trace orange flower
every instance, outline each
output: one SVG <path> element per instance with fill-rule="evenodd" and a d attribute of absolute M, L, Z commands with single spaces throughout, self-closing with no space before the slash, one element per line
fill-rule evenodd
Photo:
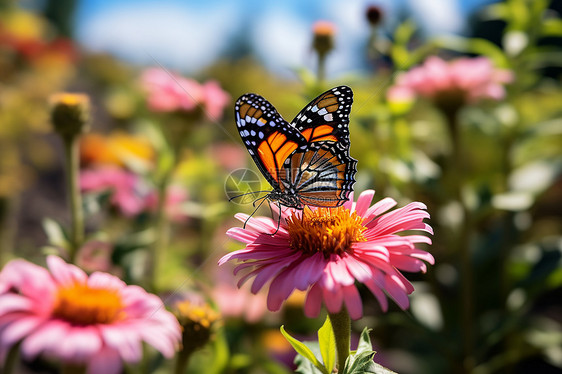
<path fill-rule="evenodd" d="M 116 131 L 107 136 L 96 134 L 88 134 L 82 138 L 81 149 L 81 159 L 84 164 L 99 164 L 125 166 L 131 162 L 150 164 L 154 159 L 155 153 L 153 148 L 148 139 L 140 136 L 133 136 L 121 131 Z"/>

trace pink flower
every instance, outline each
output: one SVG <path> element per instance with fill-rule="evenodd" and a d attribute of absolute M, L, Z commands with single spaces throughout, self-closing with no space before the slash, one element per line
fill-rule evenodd
<path fill-rule="evenodd" d="M 198 82 L 180 76 L 158 68 L 150 68 L 143 72 L 141 79 L 141 83 L 148 93 L 148 105 L 150 110 L 157 112 L 168 112 L 178 110 L 193 111 L 202 100 L 203 96 L 202 89 Z"/>
<path fill-rule="evenodd" d="M 222 90 L 218 82 L 214 81 L 208 81 L 202 86 L 203 90 L 203 103 L 205 110 L 206 114 L 211 121 L 216 121 L 221 119 L 226 106 L 230 100 L 230 96 L 226 92 Z"/>
<path fill-rule="evenodd" d="M 239 289 L 234 285 L 235 278 L 229 270 L 224 267 L 216 270 L 215 278 L 217 283 L 213 288 L 211 292 L 213 298 L 223 317 L 242 318 L 249 323 L 255 323 L 260 321 L 267 314 L 266 301 L 266 295 L 262 292 L 253 295 L 247 287 Z"/>
<path fill-rule="evenodd" d="M 494 68 L 492 63 L 487 57 L 463 58 L 447 62 L 436 56 L 431 56 L 422 65 L 414 68 L 398 77 L 397 84 L 390 89 L 388 93 L 389 101 L 393 99 L 392 94 L 396 94 L 398 88 L 402 89 L 402 96 L 404 96 L 404 90 L 408 90 L 413 94 L 429 98 L 436 101 L 449 101 L 454 100 L 461 103 L 473 103 L 483 99 L 502 100 L 505 96 L 505 84 L 513 81 L 513 75 L 511 71 Z"/>
<path fill-rule="evenodd" d="M 139 177 L 132 173 L 119 168 L 111 167 L 101 167 L 96 169 L 82 170 L 80 174 L 80 186 L 82 191 L 89 192 L 98 192 L 108 190 L 112 190 L 111 203 L 115 206 L 126 216 L 134 216 L 145 210 L 145 204 L 146 188 Z"/>
<path fill-rule="evenodd" d="M 92 240 L 83 244 L 78 251 L 76 260 L 76 264 L 81 268 L 87 272 L 102 271 L 106 272 L 110 271 L 112 266 L 111 257 L 113 250 L 113 246 L 111 243 L 99 240 Z"/>
<path fill-rule="evenodd" d="M 323 303 L 331 314 L 339 312 L 344 304 L 354 320 L 363 315 L 361 298 L 355 285 L 356 281 L 364 284 L 375 295 L 385 312 L 388 307 L 385 291 L 403 310 L 409 306 L 408 294 L 415 290 L 399 270 L 411 272 L 427 271 L 425 262 L 433 264 L 434 260 L 430 253 L 416 248 L 417 243 L 432 243 L 428 237 L 409 233 L 401 235 L 396 234 L 413 229 L 432 233 L 432 228 L 422 221 L 429 217 L 424 204 L 416 202 L 389 212 L 396 204 L 394 200 L 386 198 L 369 207 L 375 191 L 369 190 L 362 193 L 355 204 L 352 198 L 341 207 L 331 209 L 325 208 L 306 208 L 302 211 L 287 208 L 283 210 L 281 224 L 276 234 L 277 220 L 263 217 L 250 218 L 245 228 L 232 228 L 226 233 L 231 237 L 247 244 L 246 248 L 226 255 L 220 259 L 219 266 L 230 260 L 236 260 L 240 263 L 233 272 L 242 274 L 238 283 L 239 286 L 250 278 L 254 278 L 251 288 L 252 293 L 258 292 L 266 283 L 270 282 L 267 302 L 268 310 L 277 311 L 294 290 L 307 291 L 304 309 L 306 316 L 313 317 L 318 315 Z M 249 216 L 237 213 L 236 218 L 244 222 Z"/>
<path fill-rule="evenodd" d="M 230 96 L 224 91 L 216 81 L 209 81 L 202 85 L 194 80 L 157 68 L 152 68 L 146 70 L 142 75 L 141 82 L 148 94 L 148 106 L 150 110 L 157 112 L 162 112 L 183 111 L 190 112 L 195 110 L 199 105 L 203 108 L 207 117 L 213 120 L 219 120 L 222 116 L 224 109 L 230 100 Z"/>
<path fill-rule="evenodd" d="M 88 374 L 116 374 L 121 372 L 123 363 L 138 363 L 142 356 L 142 341 L 150 344 L 168 358 L 173 357 L 181 338 L 181 330 L 176 318 L 164 308 L 162 301 L 156 296 L 148 293 L 138 286 L 128 286 L 118 278 L 106 273 L 96 272 L 89 276 L 76 266 L 66 263 L 59 257 L 49 256 L 47 260 L 48 270 L 23 260 L 14 260 L 8 263 L 0 273 L 0 355 L 5 354 L 10 347 L 21 341 L 21 354 L 27 359 L 33 359 L 42 354 L 68 364 L 86 366 Z"/>
<path fill-rule="evenodd" d="M 172 220 L 178 222 L 185 220 L 187 218 L 186 214 L 181 205 L 186 202 L 188 197 L 186 191 L 182 186 L 172 185 L 167 188 L 165 210 L 167 216 Z M 157 210 L 158 198 L 156 191 L 154 190 L 147 195 L 145 203 L 146 203 L 146 207 L 149 211 L 154 212 Z"/>

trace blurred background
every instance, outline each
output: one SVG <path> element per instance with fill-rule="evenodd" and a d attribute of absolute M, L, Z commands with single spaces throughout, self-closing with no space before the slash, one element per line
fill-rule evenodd
<path fill-rule="evenodd" d="M 416 289 L 406 313 L 394 305 L 384 314 L 369 292 L 364 289 L 365 317 L 354 323 L 354 332 L 370 326 L 377 361 L 398 373 L 559 373 L 562 369 L 562 93 L 562 1 L 512 0 L 501 2 L 481 0 L 321 1 L 199 1 L 4 0 L 0 5 L 0 265 L 18 256 L 42 263 L 44 254 L 59 248 L 69 220 L 64 174 L 62 146 L 49 121 L 49 96 L 62 91 L 86 93 L 91 101 L 91 128 L 81 141 L 81 164 L 88 239 L 77 260 L 84 269 L 114 272 L 130 283 L 143 283 L 138 269 L 147 261 L 146 249 L 161 239 L 151 224 L 159 207 L 154 194 L 163 186 L 169 188 L 165 205 L 167 219 L 154 287 L 162 295 L 177 290 L 209 304 L 222 315 L 208 344 L 192 359 L 190 370 L 195 373 L 284 373 L 292 371 L 292 350 L 277 331 L 281 323 L 301 338 L 313 337 L 322 320 L 307 320 L 302 313 L 303 294 L 295 294 L 280 313 L 266 312 L 263 294 L 251 295 L 247 286 L 237 291 L 231 268 L 215 266 L 219 257 L 241 246 L 225 237 L 227 228 L 242 225 L 232 217 L 237 212 L 252 213 L 252 203 L 228 200 L 227 192 L 256 190 L 255 179 L 240 177 L 239 168 L 258 172 L 238 136 L 233 117 L 233 103 L 242 94 L 253 91 L 267 98 L 288 121 L 319 93 L 341 83 L 352 87 L 355 99 L 351 115 L 351 154 L 358 162 L 356 191 L 374 188 L 378 199 L 391 195 L 401 205 L 415 200 L 427 203 L 435 233 L 430 250 L 437 262 L 426 274 L 408 274 Z M 47 362 L 27 363 L 38 372 L 54 372 Z M 259 180 L 260 189 L 270 189 L 265 180 Z M 268 207 L 256 214 L 270 215 Z"/>

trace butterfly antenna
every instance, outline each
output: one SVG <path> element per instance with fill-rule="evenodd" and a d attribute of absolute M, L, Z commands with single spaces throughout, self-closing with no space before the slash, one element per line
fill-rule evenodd
<path fill-rule="evenodd" d="M 280 224 L 282 213 L 282 208 L 280 203 L 278 203 L 279 211 L 277 223 L 277 227 L 274 233 L 270 234 L 268 234 L 272 236 L 276 235 L 279 230 L 280 226 Z M 271 206 L 270 209 L 271 211 Z M 273 216 L 273 211 L 272 214 Z"/>
<path fill-rule="evenodd" d="M 257 211 L 266 200 L 265 198 L 267 198 L 267 194 L 266 196 L 258 199 L 258 200 L 260 199 L 262 200 L 260 203 L 249 216 L 245 221 L 243 227 L 245 230 L 247 223 L 250 219 Z M 255 201 L 254 202 L 255 204 Z"/>
<path fill-rule="evenodd" d="M 245 196 L 253 194 L 268 192 L 270 192 L 271 191 L 263 190 L 261 191 L 253 191 L 245 193 L 230 197 L 228 200 L 230 202 L 235 199 Z M 258 199 L 259 201 L 259 198 Z"/>

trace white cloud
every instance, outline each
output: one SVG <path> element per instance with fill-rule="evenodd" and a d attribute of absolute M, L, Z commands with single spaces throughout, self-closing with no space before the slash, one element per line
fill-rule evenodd
<path fill-rule="evenodd" d="M 231 21 L 236 18 L 234 9 L 224 4 L 213 9 L 197 10 L 190 10 L 184 6 L 162 3 L 140 3 L 135 6 L 126 5 L 112 7 L 87 19 L 79 28 L 79 41 L 90 50 L 108 52 L 132 62 L 144 64 L 155 65 L 153 58 L 167 67 L 189 73 L 199 70 L 216 59 L 229 42 L 229 36 L 238 25 Z"/>
<path fill-rule="evenodd" d="M 409 0 L 408 3 L 418 22 L 422 28 L 427 34 L 432 35 L 447 33 L 461 33 L 467 28 L 466 21 L 461 11 L 459 1 L 457 0 Z"/>
<path fill-rule="evenodd" d="M 291 76 L 291 69 L 305 65 L 310 65 L 314 57 L 310 49 L 311 43 L 311 34 L 310 27 L 293 13 L 277 7 L 269 7 L 266 11 L 258 17 L 254 17 L 255 21 L 251 30 L 251 40 L 257 54 L 263 61 L 267 67 L 277 72 L 287 76 Z"/>

